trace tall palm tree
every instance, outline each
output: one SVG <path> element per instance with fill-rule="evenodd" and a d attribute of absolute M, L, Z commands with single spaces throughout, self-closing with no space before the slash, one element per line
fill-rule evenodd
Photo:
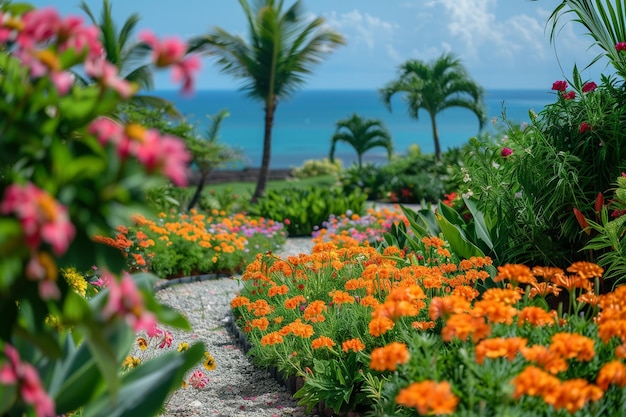
<path fill-rule="evenodd" d="M 81 1 L 80 7 L 87 15 L 92 22 L 100 30 L 100 39 L 109 62 L 117 66 L 120 77 L 138 86 L 140 91 L 154 89 L 154 78 L 151 65 L 148 58 L 150 51 L 149 47 L 142 42 L 137 42 L 132 39 L 132 35 L 140 19 L 138 14 L 134 13 L 125 20 L 122 26 L 118 31 L 118 26 L 113 19 L 112 12 L 112 6 L 109 0 L 104 0 L 99 21 L 85 1 Z M 149 95 L 142 94 L 133 96 L 132 101 L 140 105 L 146 105 L 165 110 L 171 116 L 181 116 L 171 102 L 162 98 Z"/>
<path fill-rule="evenodd" d="M 272 130 L 276 109 L 280 100 L 287 97 L 305 83 L 305 77 L 311 74 L 313 66 L 321 62 L 323 58 L 344 42 L 343 37 L 338 33 L 324 26 L 325 19 L 318 17 L 312 18 L 304 13 L 302 0 L 297 0 L 290 8 L 284 9 L 284 0 L 255 0 L 253 7 L 247 0 L 238 0 L 245 14 L 249 28 L 248 40 L 217 27 L 206 35 L 192 39 L 189 43 L 189 52 L 199 52 L 216 57 L 216 62 L 222 71 L 242 80 L 242 89 L 249 97 L 263 102 L 265 111 L 263 152 L 260 172 L 252 200 L 256 201 L 264 192 L 269 176 L 271 153 Z"/>
<path fill-rule="evenodd" d="M 433 62 L 428 63 L 420 60 L 410 60 L 401 65 L 399 69 L 399 78 L 387 84 L 380 92 L 382 98 L 391 112 L 391 97 L 397 93 L 404 93 L 403 97 L 407 104 L 410 117 L 417 120 L 420 108 L 426 110 L 430 118 L 436 157 L 439 161 L 441 154 L 441 150 L 436 118 L 438 113 L 448 108 L 455 107 L 465 108 L 473 112 L 479 119 L 479 130 L 483 127 L 486 120 L 486 113 L 484 101 L 484 92 L 481 86 L 471 79 L 460 60 L 450 54 L 444 54 Z"/>
<path fill-rule="evenodd" d="M 392 139 L 383 122 L 377 119 L 363 119 L 355 113 L 350 118 L 339 120 L 336 124 L 336 130 L 331 139 L 331 147 L 329 157 L 330 161 L 334 163 L 334 156 L 337 142 L 344 142 L 352 146 L 355 150 L 357 154 L 359 170 L 362 168 L 362 157 L 364 153 L 373 148 L 378 147 L 384 147 L 387 151 L 388 160 L 391 156 L 393 151 Z"/>

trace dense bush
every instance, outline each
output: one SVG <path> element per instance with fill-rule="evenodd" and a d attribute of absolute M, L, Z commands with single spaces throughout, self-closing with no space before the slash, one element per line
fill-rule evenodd
<path fill-rule="evenodd" d="M 293 177 L 299 179 L 310 178 L 323 175 L 334 175 L 339 173 L 342 168 L 342 161 L 336 158 L 332 163 L 327 157 L 319 160 L 307 160 L 299 167 L 293 168 L 292 173 Z"/>
<path fill-rule="evenodd" d="M 358 190 L 349 193 L 345 193 L 338 189 L 316 188 L 291 188 L 269 191 L 250 208 L 249 214 L 279 221 L 284 223 L 289 236 L 310 236 L 315 227 L 320 226 L 333 214 L 341 214 L 351 211 L 355 213 L 364 213 L 366 196 Z"/>

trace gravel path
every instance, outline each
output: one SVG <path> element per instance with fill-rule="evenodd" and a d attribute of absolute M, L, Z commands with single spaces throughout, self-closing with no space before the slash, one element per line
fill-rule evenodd
<path fill-rule="evenodd" d="M 157 296 L 162 303 L 178 309 L 186 314 L 193 329 L 191 333 L 174 331 L 174 340 L 202 340 L 210 353 L 214 356 L 217 366 L 216 370 L 209 372 L 210 381 L 206 387 L 198 390 L 190 387 L 176 391 L 166 405 L 164 417 L 203 416 L 240 417 L 307 416 L 303 407 L 299 407 L 289 392 L 272 378 L 267 371 L 254 367 L 234 338 L 225 328 L 230 312 L 230 302 L 238 290 L 238 281 L 231 277 L 174 285 L 158 291 Z M 281 256 L 296 255 L 300 253 L 310 253 L 312 246 L 311 238 L 288 239 L 282 251 L 278 252 Z"/>

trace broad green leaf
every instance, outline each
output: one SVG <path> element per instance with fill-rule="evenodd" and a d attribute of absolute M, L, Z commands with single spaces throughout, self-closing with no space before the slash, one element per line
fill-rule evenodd
<path fill-rule="evenodd" d="M 169 352 L 142 364 L 129 372 L 122 377 L 121 390 L 113 398 L 108 391 L 102 394 L 92 402 L 84 407 L 82 417 L 130 417 L 155 415 L 161 408 L 169 393 L 180 386 L 186 372 L 201 360 L 205 349 L 203 343 L 196 343 L 185 352 Z"/>
<path fill-rule="evenodd" d="M 484 257 L 483 252 L 466 238 L 463 232 L 460 228 L 449 221 L 442 215 L 438 214 L 437 219 L 439 225 L 446 240 L 450 245 L 451 251 L 462 259 L 469 259 L 472 257 Z"/>
<path fill-rule="evenodd" d="M 482 241 L 490 250 L 494 250 L 494 245 L 491 239 L 489 228 L 485 221 L 483 213 L 478 210 L 474 202 L 474 201 L 464 197 L 463 199 L 465 203 L 473 217 L 474 220 L 476 237 Z"/>

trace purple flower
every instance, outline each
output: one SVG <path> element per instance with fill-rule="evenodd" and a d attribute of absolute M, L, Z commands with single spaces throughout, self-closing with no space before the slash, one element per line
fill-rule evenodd
<path fill-rule="evenodd" d="M 505 158 L 513 154 L 513 150 L 511 148 L 505 147 L 501 150 L 501 152 L 500 153 L 502 157 L 506 157 Z"/>

